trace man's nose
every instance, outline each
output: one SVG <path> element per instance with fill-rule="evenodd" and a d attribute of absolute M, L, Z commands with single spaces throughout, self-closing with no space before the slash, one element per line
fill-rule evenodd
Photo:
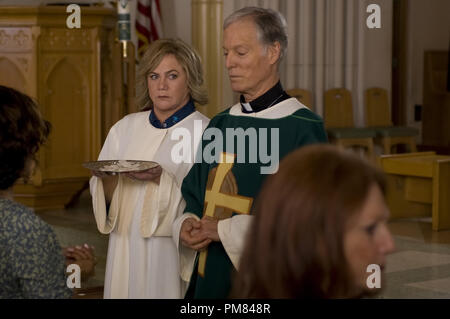
<path fill-rule="evenodd" d="M 234 64 L 234 59 L 231 53 L 228 53 L 225 57 L 225 65 L 227 69 L 230 69 Z"/>

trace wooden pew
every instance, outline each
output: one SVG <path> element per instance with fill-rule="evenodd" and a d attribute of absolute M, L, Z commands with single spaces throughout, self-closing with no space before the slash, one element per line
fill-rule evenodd
<path fill-rule="evenodd" d="M 432 228 L 434 231 L 450 229 L 450 156 L 440 155 L 436 155 L 435 152 L 420 152 L 418 153 L 413 153 L 389 155 L 382 155 L 379 159 L 379 164 L 387 176 L 387 192 L 386 197 L 387 203 L 391 211 L 391 218 L 416 217 L 432 216 Z"/>

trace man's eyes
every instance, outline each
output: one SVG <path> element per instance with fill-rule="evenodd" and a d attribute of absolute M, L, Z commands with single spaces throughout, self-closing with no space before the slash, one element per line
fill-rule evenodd
<path fill-rule="evenodd" d="M 243 56 L 247 54 L 247 51 L 236 51 L 236 55 L 241 56 Z M 225 52 L 223 53 L 224 57 L 227 57 L 229 53 L 230 52 Z"/>

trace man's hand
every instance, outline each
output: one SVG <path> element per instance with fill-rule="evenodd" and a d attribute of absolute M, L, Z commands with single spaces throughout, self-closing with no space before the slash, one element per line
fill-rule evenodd
<path fill-rule="evenodd" d="M 158 167 L 151 168 L 147 170 L 136 172 L 126 172 L 122 174 L 126 176 L 127 177 L 135 180 L 146 181 L 151 181 L 156 183 L 159 185 L 161 173 L 162 173 L 162 169 L 161 166 L 156 166 Z"/>
<path fill-rule="evenodd" d="M 190 248 L 195 250 L 200 251 L 204 249 L 211 243 L 211 239 L 207 238 L 207 234 L 201 231 L 201 222 L 193 218 L 187 218 L 183 223 L 181 227 L 180 234 L 180 238 L 183 245 Z"/>
<path fill-rule="evenodd" d="M 213 241 L 220 241 L 220 239 L 218 233 L 218 222 L 219 220 L 215 218 L 207 216 L 204 216 L 200 221 L 201 225 L 200 229 L 203 234 L 208 238 Z"/>

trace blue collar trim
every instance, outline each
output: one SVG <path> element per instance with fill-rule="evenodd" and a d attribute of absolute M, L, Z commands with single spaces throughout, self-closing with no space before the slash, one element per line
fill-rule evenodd
<path fill-rule="evenodd" d="M 152 111 L 150 112 L 149 119 L 150 124 L 154 126 L 155 128 L 166 129 L 171 127 L 185 118 L 194 112 L 195 112 L 195 106 L 193 101 L 189 99 L 189 102 L 184 106 L 173 114 L 162 123 L 160 121 L 157 117 L 155 113 Z"/>

